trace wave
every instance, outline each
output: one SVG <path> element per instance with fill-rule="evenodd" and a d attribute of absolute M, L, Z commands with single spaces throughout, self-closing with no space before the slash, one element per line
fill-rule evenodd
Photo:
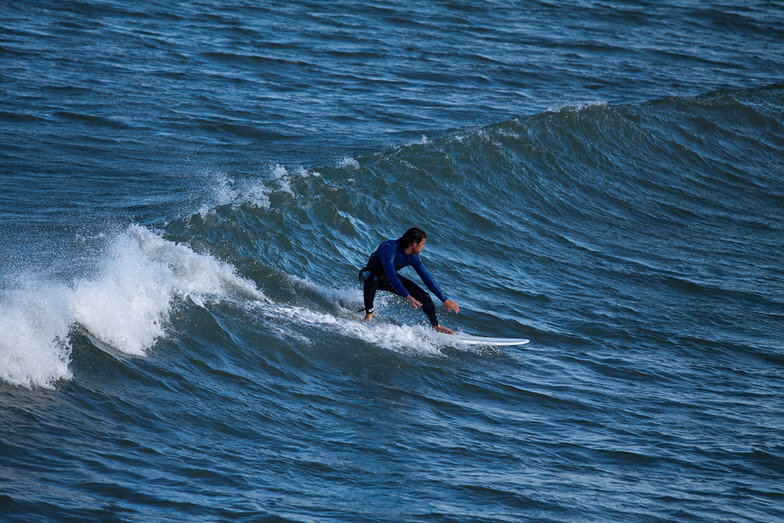
<path fill-rule="evenodd" d="M 214 207 L 207 213 L 173 220 L 163 229 L 179 241 L 198 241 L 245 274 L 257 274 L 265 289 L 282 302 L 328 308 L 328 302 L 287 285 L 292 274 L 323 288 L 349 289 L 356 270 L 379 240 L 396 236 L 409 225 L 421 225 L 433 235 L 426 256 L 438 269 L 436 278 L 467 304 L 464 325 L 476 330 L 503 323 L 507 334 L 522 337 L 555 334 L 589 323 L 609 324 L 601 330 L 630 332 L 612 323 L 633 321 L 671 337 L 681 329 L 698 328 L 706 339 L 717 336 L 712 320 L 699 327 L 687 326 L 694 305 L 720 312 L 730 290 L 737 318 L 784 303 L 779 287 L 784 191 L 778 174 L 782 167 L 784 86 L 714 92 L 691 98 L 670 98 L 616 107 L 604 102 L 558 108 L 476 129 L 460 130 L 313 168 L 272 166 L 268 172 L 231 181 L 238 187 L 230 204 Z M 569 304 L 543 317 L 531 315 L 542 303 Z M 608 316 L 586 309 L 586 303 L 627 312 Z M 649 311 L 651 299 L 667 312 Z M 744 332 L 740 319 L 729 322 Z"/>
<path fill-rule="evenodd" d="M 390 300 L 374 326 L 359 326 L 354 311 L 362 305 L 354 274 L 380 240 L 398 236 L 408 225 L 420 225 L 431 233 L 426 255 L 446 293 L 459 296 L 464 313 L 453 320 L 458 328 L 477 333 L 559 341 L 592 338 L 598 332 L 633 339 L 635 329 L 665 340 L 686 329 L 705 340 L 722 338 L 744 346 L 743 336 L 717 332 L 717 318 L 689 326 L 690 307 L 700 307 L 725 317 L 728 297 L 738 318 L 727 323 L 756 340 L 767 340 L 764 326 L 749 320 L 745 308 L 766 319 L 784 300 L 779 287 L 784 193 L 778 174 L 784 166 L 779 153 L 784 142 L 784 86 L 742 91 L 719 91 L 690 99 L 675 98 L 619 107 L 604 103 L 562 107 L 476 129 L 459 130 L 316 167 L 271 165 L 259 173 L 218 173 L 188 199 L 194 211 L 159 218 L 156 232 L 136 224 L 110 236 L 90 275 L 64 283 L 40 277 L 22 277 L 0 297 L 0 378 L 15 385 L 51 387 L 59 379 L 70 379 L 71 331 L 77 329 L 123 354 L 143 356 L 164 336 L 175 304 L 240 299 L 249 317 L 260 317 L 258 328 L 301 340 L 310 339 L 309 328 L 401 352 L 439 354 L 444 346 L 416 324 L 421 318 Z"/>

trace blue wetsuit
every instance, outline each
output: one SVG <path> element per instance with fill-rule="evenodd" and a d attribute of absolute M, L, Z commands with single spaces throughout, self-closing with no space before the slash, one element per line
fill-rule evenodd
<path fill-rule="evenodd" d="M 422 304 L 422 308 L 432 325 L 438 324 L 433 302 L 428 293 L 410 280 L 397 274 L 399 270 L 407 266 L 411 265 L 431 292 L 443 302 L 447 299 L 422 263 L 420 257 L 415 254 L 406 254 L 399 245 L 397 240 L 388 240 L 381 243 L 372 253 L 365 268 L 360 271 L 360 277 L 363 281 L 365 309 L 367 313 L 372 312 L 375 295 L 377 290 L 382 290 L 396 293 L 404 297 L 410 295 Z"/>

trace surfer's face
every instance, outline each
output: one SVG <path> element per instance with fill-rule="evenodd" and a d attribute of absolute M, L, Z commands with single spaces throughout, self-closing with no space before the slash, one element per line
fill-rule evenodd
<path fill-rule="evenodd" d="M 419 243 L 412 244 L 412 253 L 416 255 L 419 255 L 422 251 L 423 250 L 425 245 L 426 239 L 422 239 Z"/>

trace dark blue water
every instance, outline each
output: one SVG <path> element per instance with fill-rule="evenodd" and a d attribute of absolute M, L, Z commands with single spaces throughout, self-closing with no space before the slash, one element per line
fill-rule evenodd
<path fill-rule="evenodd" d="M 0 520 L 23 521 L 773 521 L 784 519 L 784 265 L 784 5 L 780 2 L 578 2 L 567 5 L 538 2 L 160 2 L 141 4 L 108 1 L 0 3 Z M 356 274 L 375 245 L 415 224 L 429 232 L 423 261 L 449 297 L 460 303 L 460 315 L 439 311 L 441 323 L 464 333 L 531 339 L 524 348 L 471 347 L 433 334 L 422 314 L 391 295 L 380 295 L 373 323 L 362 324 Z"/>

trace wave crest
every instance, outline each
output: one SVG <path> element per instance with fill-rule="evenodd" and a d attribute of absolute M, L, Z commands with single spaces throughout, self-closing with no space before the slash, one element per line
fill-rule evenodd
<path fill-rule="evenodd" d="M 71 357 L 70 332 L 74 327 L 85 331 L 95 340 L 128 355 L 143 356 L 164 336 L 174 302 L 189 299 L 198 305 L 204 305 L 206 300 L 239 297 L 254 300 L 264 300 L 265 296 L 253 282 L 238 275 L 233 267 L 211 256 L 197 253 L 184 244 L 175 244 L 138 225 L 132 225 L 111 240 L 106 256 L 98 261 L 95 275 L 69 284 L 58 282 L 42 282 L 31 279 L 0 297 L 0 379 L 12 384 L 29 387 L 36 386 L 51 388 L 59 380 L 73 378 L 69 366 Z"/>

